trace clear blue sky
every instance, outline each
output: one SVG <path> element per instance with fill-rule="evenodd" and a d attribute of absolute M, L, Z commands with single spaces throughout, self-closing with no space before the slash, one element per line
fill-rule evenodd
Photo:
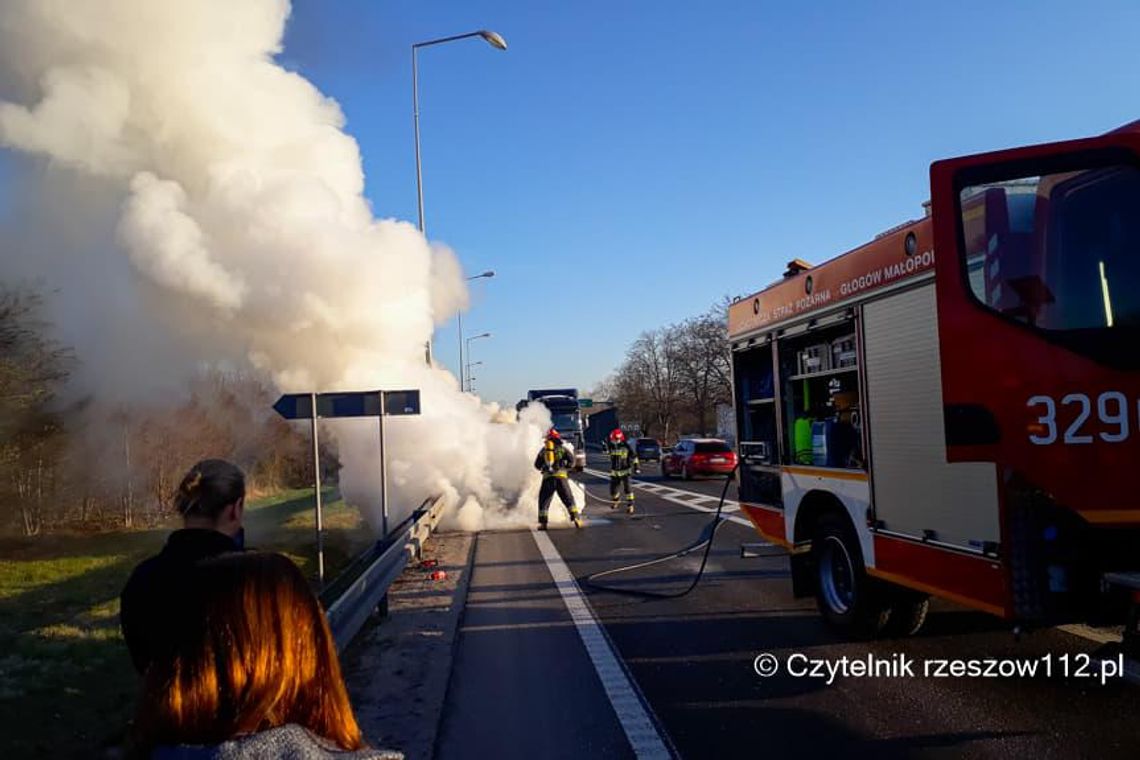
<path fill-rule="evenodd" d="M 494 340 L 477 342 L 477 387 L 486 398 L 513 401 L 529 387 L 569 383 L 586 388 L 615 367 L 637 333 L 698 313 L 723 295 L 753 291 L 772 279 L 792 256 L 819 262 L 921 212 L 930 161 L 953 155 L 1101 132 L 1140 117 L 1139 4 L 1050 2 L 876 3 L 872 11 L 844 2 L 611 2 L 298 0 L 283 57 L 341 102 L 365 156 L 369 194 L 379 214 L 415 219 L 409 45 L 415 41 L 487 27 L 503 34 L 511 48 L 500 53 L 476 39 L 421 51 L 421 112 L 426 216 L 429 234 L 453 246 L 470 272 L 494 267 L 499 277 L 479 283 L 464 328 L 495 332 Z M 437 355 L 454 365 L 457 338 L 452 324 L 437 334 Z"/>
<path fill-rule="evenodd" d="M 364 155 L 369 194 L 377 214 L 415 220 L 409 49 L 411 42 L 483 28 L 499 31 L 510 44 L 507 53 L 471 40 L 421 51 L 421 103 L 426 213 L 429 236 L 452 245 L 470 273 L 495 268 L 496 279 L 478 282 L 465 329 L 495 332 L 494 340 L 476 342 L 477 387 L 485 398 L 514 402 L 528 387 L 571 384 L 586 388 L 613 369 L 636 334 L 702 311 L 722 296 L 750 292 L 770 281 L 793 256 L 818 263 L 920 213 L 931 160 L 965 153 L 1102 132 L 1140 117 L 1139 2 L 917 2 L 847 3 L 640 1 L 431 0 L 296 0 L 282 59 L 340 102 Z M 437 357 L 453 367 L 457 350 L 454 322 L 437 333 Z"/>

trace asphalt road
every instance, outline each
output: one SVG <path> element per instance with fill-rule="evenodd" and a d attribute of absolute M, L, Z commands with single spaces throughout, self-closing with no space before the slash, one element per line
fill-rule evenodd
<path fill-rule="evenodd" d="M 1106 684 L 1077 672 L 1078 655 L 1094 651 L 1096 643 L 1055 629 L 1015 638 L 998 620 L 946 604 L 936 605 L 923 632 L 914 638 L 855 643 L 841 641 L 821 624 L 812 601 L 792 598 L 785 556 L 740 559 L 739 544 L 759 540 L 749 527 L 731 521 L 720 528 L 703 582 L 690 594 L 679 599 L 651 600 L 581 588 L 629 680 L 632 693 L 647 706 L 663 745 L 685 758 L 755 757 L 779 752 L 887 758 L 932 757 L 1137 757 L 1140 745 L 1140 689 L 1117 678 Z M 633 698 L 612 695 L 614 673 L 595 669 L 597 659 L 571 618 L 573 583 L 554 584 L 550 567 L 530 531 L 480 533 L 467 606 L 462 624 L 437 752 L 439 758 L 625 757 L 634 753 L 624 728 Z M 682 506 L 675 495 L 638 490 L 638 513 L 631 517 L 591 502 L 585 530 L 550 530 L 553 547 L 575 578 L 663 554 L 692 542 L 709 520 L 721 482 L 673 480 L 665 485 L 693 493 L 690 506 Z M 803 659 L 840 663 L 842 658 L 911 664 L 916 675 L 820 678 L 796 677 L 786 671 L 791 655 L 798 666 L 811 667 Z M 950 677 L 948 661 L 980 659 L 1038 661 L 1052 654 L 1054 674 L 1031 677 Z M 692 555 L 616 578 L 619 586 L 666 590 L 686 587 L 700 559 Z M 780 671 L 767 679 L 756 674 L 753 661 L 762 653 L 774 654 Z M 581 480 L 593 494 L 605 496 L 605 481 L 586 474 Z M 652 465 L 641 478 L 652 487 L 658 478 Z M 1070 675 L 1061 675 L 1063 655 L 1069 655 Z"/>

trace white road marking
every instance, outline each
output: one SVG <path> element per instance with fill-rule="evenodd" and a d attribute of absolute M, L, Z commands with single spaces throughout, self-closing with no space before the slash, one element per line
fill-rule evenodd
<path fill-rule="evenodd" d="M 1115 626 L 1111 628 L 1097 628 L 1082 624 L 1067 624 L 1056 627 L 1059 630 L 1098 644 L 1121 643 L 1123 632 L 1123 626 Z M 1140 686 L 1140 661 L 1132 660 L 1125 660 L 1125 671 L 1121 676 L 1132 685 Z"/>
<path fill-rule="evenodd" d="M 1117 629 L 1108 630 L 1095 628 L 1082 624 L 1067 624 L 1058 626 L 1058 629 L 1065 632 L 1096 643 L 1104 644 L 1116 642 L 1120 642 L 1122 638 L 1122 631 Z"/>
<path fill-rule="evenodd" d="M 694 501 L 710 500 L 718 503 L 720 498 L 654 483 L 648 483 L 635 479 L 631 479 L 631 483 L 637 488 L 648 492 L 667 501 L 699 511 L 709 513 L 716 513 L 716 507 L 710 507 L 695 503 Z M 722 519 L 742 525 L 750 528 L 754 527 L 749 520 L 735 515 L 727 514 Z M 726 498 L 723 513 L 727 513 L 739 511 L 739 503 Z M 586 468 L 585 472 L 596 477 L 605 479 L 609 477 L 607 473 L 597 470 Z"/>
<path fill-rule="evenodd" d="M 532 535 L 587 651 L 612 706 L 636 757 L 641 758 L 672 758 L 673 754 L 651 715 L 650 710 L 618 658 L 569 569 L 546 533 L 531 529 Z"/>

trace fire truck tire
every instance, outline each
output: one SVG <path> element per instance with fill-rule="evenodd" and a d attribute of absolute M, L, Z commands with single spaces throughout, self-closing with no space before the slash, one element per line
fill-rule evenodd
<path fill-rule="evenodd" d="M 861 638 L 871 638 L 882 634 L 890 618 L 891 610 L 882 586 L 866 573 L 858 541 L 847 519 L 837 512 L 827 512 L 817 522 L 812 544 L 813 564 L 816 571 L 816 598 L 820 613 L 828 624 L 850 636 Z"/>
<path fill-rule="evenodd" d="M 890 606 L 890 616 L 887 626 L 887 633 L 898 636 L 911 636 L 916 634 L 920 631 L 926 620 L 930 604 L 930 599 L 928 595 L 906 590 L 900 590 L 895 594 Z"/>

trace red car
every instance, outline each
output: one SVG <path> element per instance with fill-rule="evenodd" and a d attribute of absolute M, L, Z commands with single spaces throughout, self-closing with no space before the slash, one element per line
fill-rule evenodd
<path fill-rule="evenodd" d="M 678 442 L 671 452 L 662 457 L 661 466 L 663 477 L 668 478 L 678 474 L 687 480 L 697 475 L 729 475 L 737 464 L 736 454 L 732 450 L 722 439 L 687 439 Z"/>

